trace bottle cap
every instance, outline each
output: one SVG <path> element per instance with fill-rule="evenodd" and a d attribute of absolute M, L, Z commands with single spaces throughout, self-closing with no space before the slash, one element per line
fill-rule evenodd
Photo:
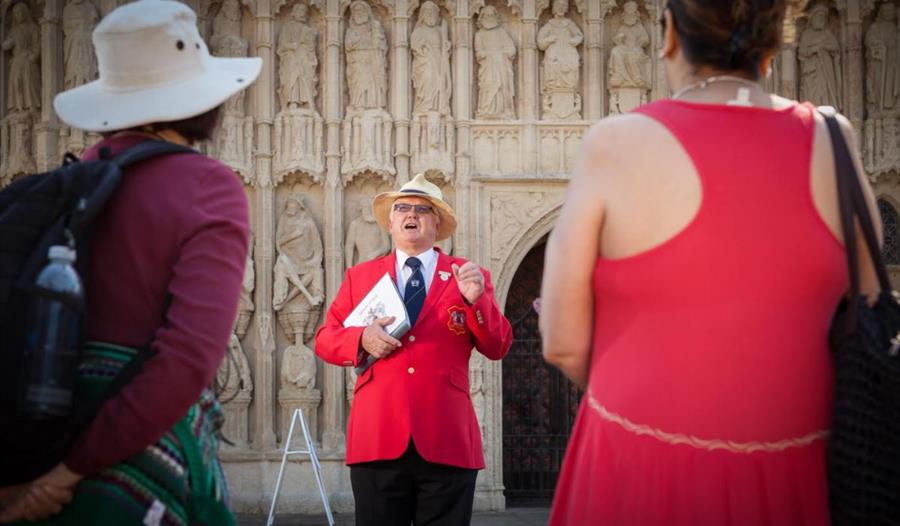
<path fill-rule="evenodd" d="M 76 261 L 76 252 L 75 250 L 64 245 L 54 245 L 49 248 L 48 255 L 49 259 L 61 259 L 70 262 L 70 263 Z"/>

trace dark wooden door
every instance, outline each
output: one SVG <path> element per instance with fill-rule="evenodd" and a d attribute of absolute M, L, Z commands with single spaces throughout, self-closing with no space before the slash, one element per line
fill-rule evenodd
<path fill-rule="evenodd" d="M 532 301 L 539 296 L 545 246 L 543 242 L 533 248 L 525 258 L 513 278 L 506 304 L 506 314 L 512 323 L 514 340 L 509 354 L 503 361 L 503 453 L 505 494 L 507 506 L 548 506 L 551 501 L 580 398 L 580 392 L 557 370 L 545 364 L 541 354 L 541 340 L 538 328 L 538 317 L 532 306 Z"/>

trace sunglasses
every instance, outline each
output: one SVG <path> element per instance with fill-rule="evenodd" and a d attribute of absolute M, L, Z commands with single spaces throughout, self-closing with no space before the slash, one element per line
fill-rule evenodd
<path fill-rule="evenodd" d="M 406 203 L 395 203 L 393 206 L 393 210 L 399 213 L 407 213 L 414 209 L 416 214 L 423 215 L 433 213 L 434 211 L 433 207 L 428 205 L 420 204 L 415 205 Z"/>

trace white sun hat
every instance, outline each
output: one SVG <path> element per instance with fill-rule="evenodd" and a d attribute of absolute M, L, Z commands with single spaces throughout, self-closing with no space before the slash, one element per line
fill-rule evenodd
<path fill-rule="evenodd" d="M 373 211 L 376 221 L 385 231 L 389 231 L 389 217 L 394 201 L 401 197 L 417 197 L 429 200 L 435 207 L 435 212 L 439 218 L 439 226 L 435 241 L 440 241 L 449 237 L 455 232 L 457 221 L 454 210 L 443 198 L 440 188 L 426 179 L 424 175 L 420 173 L 401 187 L 399 191 L 384 192 L 375 196 L 373 203 Z"/>
<path fill-rule="evenodd" d="M 58 94 L 54 100 L 54 108 L 61 119 L 69 126 L 95 132 L 115 131 L 151 123 L 176 121 L 200 115 L 220 105 L 231 96 L 250 85 L 257 78 L 262 66 L 262 58 L 226 58 L 212 57 L 198 31 L 195 13 L 183 3 L 170 0 L 140 0 L 117 8 L 104 17 L 94 30 L 92 37 L 98 63 L 99 76 L 97 80 Z"/>

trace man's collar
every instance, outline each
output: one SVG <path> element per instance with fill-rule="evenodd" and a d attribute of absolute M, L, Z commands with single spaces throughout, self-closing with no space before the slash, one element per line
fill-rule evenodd
<path fill-rule="evenodd" d="M 429 266 L 437 257 L 437 252 L 434 247 L 432 247 L 418 254 L 414 255 L 416 257 L 420 260 L 423 266 Z M 412 254 L 408 254 L 398 248 L 396 251 L 397 264 L 399 268 L 403 268 L 407 259 L 414 256 Z"/>

